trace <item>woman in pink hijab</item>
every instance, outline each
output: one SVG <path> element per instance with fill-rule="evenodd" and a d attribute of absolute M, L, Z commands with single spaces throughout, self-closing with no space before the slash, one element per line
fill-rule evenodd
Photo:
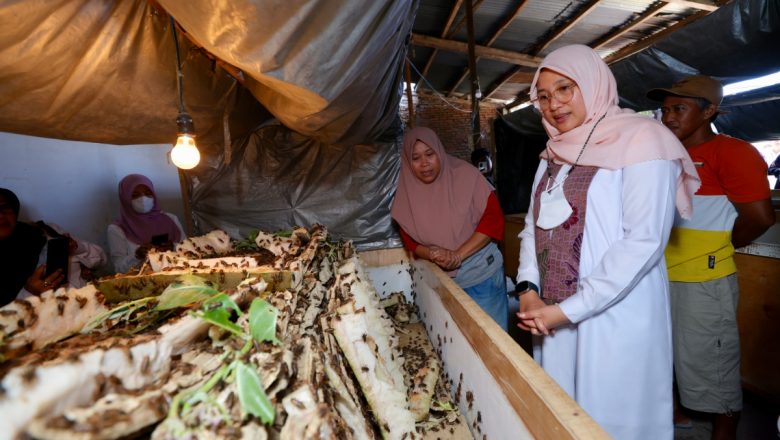
<path fill-rule="evenodd" d="M 554 380 L 615 439 L 672 439 L 672 358 L 669 292 L 664 253 L 677 207 L 681 216 L 690 216 L 692 196 L 699 184 L 693 163 L 675 136 L 659 122 L 619 107 L 615 78 L 600 57 L 588 46 L 574 45 L 555 50 L 542 61 L 531 86 L 531 99 L 543 117 L 543 124 L 550 138 L 535 177 L 530 205 L 521 237 L 520 263 L 517 277 L 520 303 L 519 326 L 534 335 L 534 357 Z"/>
<path fill-rule="evenodd" d="M 173 248 L 173 244 L 181 242 L 185 237 L 181 224 L 175 215 L 160 210 L 154 187 L 150 179 L 140 174 L 131 174 L 124 177 L 119 183 L 118 188 L 120 207 L 120 215 L 118 220 L 108 226 L 107 234 L 111 257 L 116 272 L 123 273 L 128 271 L 132 268 L 140 266 L 150 249 L 155 248 L 162 250 L 169 250 Z"/>
<path fill-rule="evenodd" d="M 430 260 L 448 272 L 461 287 L 506 331 L 508 324 L 507 298 L 502 256 L 495 242 L 503 238 L 504 218 L 496 196 L 485 178 L 473 165 L 447 154 L 437 135 L 429 128 L 420 127 L 410 130 L 404 137 L 399 182 L 391 210 L 392 217 L 399 225 L 404 246 L 419 257 Z"/>

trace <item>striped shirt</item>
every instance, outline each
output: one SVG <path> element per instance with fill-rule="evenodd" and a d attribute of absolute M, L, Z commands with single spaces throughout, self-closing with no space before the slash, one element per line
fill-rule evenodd
<path fill-rule="evenodd" d="M 704 282 L 724 277 L 736 272 L 736 266 L 733 258 L 734 248 L 731 242 L 731 233 L 738 214 L 733 203 L 748 203 L 769 198 L 770 192 L 766 177 L 767 166 L 759 152 L 749 143 L 724 135 L 716 135 L 712 140 L 688 149 L 702 183 L 693 200 L 693 217 L 687 221 L 677 214 L 666 251 L 666 258 L 670 281 L 687 282 Z"/>

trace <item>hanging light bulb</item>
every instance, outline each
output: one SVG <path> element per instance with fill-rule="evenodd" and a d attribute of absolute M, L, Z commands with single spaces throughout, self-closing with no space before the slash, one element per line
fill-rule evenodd
<path fill-rule="evenodd" d="M 192 169 L 200 162 L 200 154 L 195 144 L 194 125 L 191 117 L 186 113 L 180 113 L 177 118 L 178 136 L 177 141 L 171 153 L 171 159 L 176 167 L 183 169 Z"/>
<path fill-rule="evenodd" d="M 176 120 L 177 126 L 177 141 L 171 152 L 171 159 L 175 166 L 181 169 L 192 169 L 200 162 L 200 154 L 195 143 L 195 136 L 194 123 L 191 117 L 185 110 L 183 94 L 183 75 L 181 67 L 179 47 L 176 32 L 175 21 L 171 15 L 170 20 L 173 38 L 175 43 L 177 67 L 177 83 L 179 95 L 179 113 Z"/>
<path fill-rule="evenodd" d="M 179 135 L 176 144 L 171 152 L 171 159 L 178 168 L 185 169 L 192 169 L 200 162 L 200 155 L 193 138 L 188 135 Z"/>

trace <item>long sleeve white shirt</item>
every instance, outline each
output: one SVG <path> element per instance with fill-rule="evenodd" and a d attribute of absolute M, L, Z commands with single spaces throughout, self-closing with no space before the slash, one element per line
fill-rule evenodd
<path fill-rule="evenodd" d="M 135 252 L 141 244 L 130 241 L 120 226 L 111 223 L 107 229 L 107 237 L 111 260 L 113 264 L 115 272 L 120 273 L 128 272 L 132 267 L 139 267 L 142 262 L 135 257 Z M 177 217 L 172 213 L 164 212 L 175 224 L 179 230 L 183 241 L 186 236 L 182 227 Z"/>

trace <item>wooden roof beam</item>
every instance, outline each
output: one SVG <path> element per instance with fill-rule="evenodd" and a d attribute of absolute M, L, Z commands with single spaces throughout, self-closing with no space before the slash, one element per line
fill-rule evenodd
<path fill-rule="evenodd" d="M 509 14 L 507 14 L 503 21 L 499 25 L 492 35 L 484 45 L 487 46 L 492 46 L 501 34 L 514 20 L 520 13 L 527 4 L 527 0 L 521 0 Z M 467 67 L 459 78 L 450 89 L 447 95 L 451 96 L 469 74 L 469 70 Z M 478 57 L 476 61 L 480 61 Z"/>
<path fill-rule="evenodd" d="M 520 0 L 513 10 L 508 14 L 494 32 L 490 39 L 485 43 L 485 46 L 492 46 L 501 34 L 506 30 L 522 11 L 527 4 L 528 4 L 528 0 Z"/>
<path fill-rule="evenodd" d="M 462 4 L 463 0 L 457 0 L 453 6 L 447 21 L 441 34 L 441 38 L 446 38 L 447 35 Z M 437 55 L 438 49 L 434 48 L 432 53 L 427 62 L 424 68 L 421 72 L 421 76 L 426 76 L 429 70 L 433 63 L 435 56 Z M 423 81 L 418 81 L 419 84 Z"/>
<path fill-rule="evenodd" d="M 605 57 L 604 61 L 608 64 L 612 64 L 643 50 L 675 31 L 709 14 L 709 11 L 701 10 L 682 19 L 673 25 L 661 31 L 655 33 L 643 39 L 628 45 L 613 53 Z M 516 105 L 528 99 L 528 92 L 522 92 L 516 99 L 504 107 L 508 108 Z"/>
<path fill-rule="evenodd" d="M 540 53 L 548 46 L 559 37 L 567 32 L 575 26 L 580 21 L 597 7 L 600 0 L 590 0 L 577 10 L 577 12 L 561 26 L 553 31 L 553 33 L 544 41 L 532 53 L 536 55 Z"/>
<path fill-rule="evenodd" d="M 509 109 L 515 106 L 523 103 L 529 101 L 530 97 L 528 89 L 518 94 L 518 96 L 512 101 L 504 106 L 504 109 Z"/>
<path fill-rule="evenodd" d="M 452 38 L 456 32 L 463 26 L 466 21 L 466 15 L 461 16 L 458 22 L 452 29 L 446 38 Z M 484 0 L 477 0 L 473 5 L 473 12 L 476 12 L 482 4 L 483 4 Z"/>
<path fill-rule="evenodd" d="M 615 52 L 607 56 L 604 60 L 607 64 L 611 64 L 632 55 L 645 49 L 668 35 L 681 28 L 688 25 L 701 18 L 710 14 L 710 12 L 701 10 L 682 19 L 673 25 L 651 35 L 626 46 Z"/>
<path fill-rule="evenodd" d="M 600 0 L 590 0 L 577 10 L 577 12 L 561 26 L 557 29 L 544 41 L 532 50 L 532 54 L 536 55 L 540 53 L 550 44 L 556 39 L 567 32 L 586 16 L 596 8 Z M 519 68 L 513 68 L 501 77 L 491 85 L 484 96 L 485 100 L 489 98 L 508 81 L 515 74 L 519 72 Z"/>
<path fill-rule="evenodd" d="M 696 9 L 702 11 L 712 12 L 718 9 L 719 6 L 710 2 L 705 1 L 689 0 L 665 0 L 672 3 L 693 9 Z"/>
<path fill-rule="evenodd" d="M 640 25 L 659 14 L 669 3 L 665 1 L 661 1 L 652 6 L 644 11 L 637 17 L 625 24 L 619 27 L 616 31 L 606 34 L 590 43 L 589 46 L 594 49 L 602 46 L 625 34 Z"/>
<path fill-rule="evenodd" d="M 515 65 L 536 68 L 541 62 L 543 58 L 528 55 L 518 52 L 494 48 L 480 45 L 475 45 L 476 55 L 480 57 L 504 62 Z M 413 33 L 411 37 L 411 43 L 415 45 L 464 54 L 468 54 L 468 44 L 464 42 L 449 40 Z"/>
<path fill-rule="evenodd" d="M 440 38 L 450 38 L 458 31 L 465 21 L 465 15 L 461 16 L 457 24 L 453 28 L 452 25 L 462 4 L 463 0 L 457 0 L 450 13 L 448 20 L 442 33 Z M 434 59 L 437 54 L 438 50 L 435 48 L 427 62 L 425 67 L 421 73 L 422 76 L 426 76 L 433 63 Z M 476 11 L 485 0 L 479 0 L 473 4 L 473 10 Z M 418 84 L 422 82 L 421 80 Z"/>

